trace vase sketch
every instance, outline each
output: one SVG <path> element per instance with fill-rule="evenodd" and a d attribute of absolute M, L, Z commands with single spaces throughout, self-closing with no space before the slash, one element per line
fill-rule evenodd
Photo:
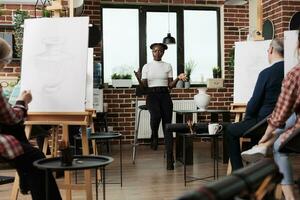
<path fill-rule="evenodd" d="M 194 101 L 199 110 L 206 110 L 206 109 L 210 102 L 210 95 L 207 95 L 206 92 L 207 88 L 198 88 L 198 95 L 197 93 L 194 97 Z"/>
<path fill-rule="evenodd" d="M 181 80 L 179 80 L 176 85 L 176 88 L 183 88 L 184 86 L 184 82 Z"/>
<path fill-rule="evenodd" d="M 185 81 L 184 84 L 184 88 L 186 89 L 190 88 L 190 82 L 189 81 Z"/>

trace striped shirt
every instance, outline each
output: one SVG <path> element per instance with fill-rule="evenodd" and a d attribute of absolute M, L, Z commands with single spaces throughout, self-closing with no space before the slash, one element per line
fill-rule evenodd
<path fill-rule="evenodd" d="M 3 95 L 1 87 L 0 89 L 0 125 L 2 124 L 11 125 L 16 124 L 22 121 L 26 115 L 27 114 L 27 110 L 23 101 L 17 101 L 15 106 L 11 107 L 11 106 L 7 101 L 5 97 Z M 8 132 L 2 132 L 0 129 L 0 156 L 5 158 L 8 159 L 13 159 L 18 156 L 24 153 L 23 149 L 20 142 L 13 136 Z"/>
<path fill-rule="evenodd" d="M 294 130 L 300 127 L 300 64 L 298 64 L 298 65 L 291 69 L 286 76 L 283 81 L 280 95 L 279 96 L 275 107 L 270 118 L 268 119 L 268 123 L 272 126 L 276 128 L 282 127 L 291 114 L 294 112 L 296 113 L 297 117 L 295 125 L 290 128 L 284 133 L 286 137 L 287 136 L 290 135 Z"/>

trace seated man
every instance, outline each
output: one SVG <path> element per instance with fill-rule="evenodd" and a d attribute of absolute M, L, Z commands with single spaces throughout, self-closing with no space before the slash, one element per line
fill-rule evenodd
<path fill-rule="evenodd" d="M 21 191 L 26 193 L 29 189 L 33 200 L 41 200 L 45 199 L 45 172 L 34 167 L 32 162 L 45 157 L 41 151 L 31 146 L 26 137 L 22 123 L 27 113 L 27 105 L 31 102 L 32 98 L 30 91 L 23 91 L 17 100 L 16 104 L 13 108 L 7 102 L 2 93 L 2 89 L 0 89 L 0 108 L 1 112 L 0 117 L 0 156 L 12 165 L 18 172 L 20 179 L 20 187 Z M 4 68 L 11 60 L 12 50 L 6 41 L 0 38 L 0 69 Z M 61 197 L 57 185 L 51 173 L 49 175 L 49 199 L 61 200 Z"/>
<path fill-rule="evenodd" d="M 239 140 L 247 130 L 263 119 L 267 117 L 273 110 L 280 92 L 281 87 L 281 83 L 283 79 L 284 75 L 284 64 L 283 59 L 284 51 L 283 42 L 278 39 L 273 39 L 268 50 L 268 59 L 271 66 L 265 69 L 259 74 L 253 94 L 247 105 L 246 110 L 246 114 L 244 120 L 240 122 L 228 125 L 225 131 L 225 136 L 227 140 L 230 160 L 232 166 L 232 170 L 236 170 L 243 167 L 240 148 L 240 144 Z M 250 133 L 248 136 L 252 138 L 254 142 L 258 142 L 261 135 L 256 135 L 256 133 Z"/>
<path fill-rule="evenodd" d="M 247 152 L 243 153 L 244 157 L 255 157 L 260 154 L 265 155 L 266 153 L 266 149 L 274 144 L 274 158 L 284 176 L 282 189 L 285 196 L 285 199 L 290 200 L 296 199 L 294 192 L 294 182 L 292 176 L 292 170 L 288 158 L 285 154 L 279 153 L 279 147 L 281 143 L 290 139 L 293 138 L 294 131 L 299 129 L 300 125 L 300 61 L 297 65 L 290 70 L 283 81 L 280 95 L 279 96 L 275 107 L 270 118 L 268 118 L 268 126 L 263 136 L 259 142 L 259 145 L 255 147 Z M 298 37 L 298 44 L 297 48 L 298 56 L 300 53 L 300 28 L 299 26 Z M 284 130 L 278 131 L 278 128 L 282 127 L 286 122 L 286 126 Z M 291 115 L 294 111 L 295 115 Z"/>

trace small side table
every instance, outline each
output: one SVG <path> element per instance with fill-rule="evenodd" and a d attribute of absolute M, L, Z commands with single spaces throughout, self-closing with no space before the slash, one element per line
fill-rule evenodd
<path fill-rule="evenodd" d="M 49 173 L 56 170 L 76 170 L 93 169 L 97 169 L 95 170 L 96 176 L 95 174 L 96 180 L 97 178 L 97 170 L 99 167 L 102 171 L 103 177 L 103 199 L 105 200 L 105 166 L 113 162 L 113 158 L 106 156 L 74 156 L 72 165 L 70 166 L 61 166 L 61 159 L 60 157 L 52 158 L 46 158 L 38 160 L 33 163 L 34 166 L 40 169 L 45 170 L 46 176 L 45 182 L 46 184 L 46 200 L 48 200 L 48 192 L 49 188 L 48 183 L 48 173 Z M 96 181 L 96 199 L 98 200 L 98 189 L 97 180 Z"/>
<path fill-rule="evenodd" d="M 198 180 L 203 180 L 209 178 L 218 179 L 218 166 L 219 152 L 219 148 L 218 139 L 224 134 L 210 134 L 206 133 L 198 134 L 193 134 L 187 133 L 189 134 L 183 134 L 183 155 L 184 173 L 184 184 L 186 187 L 186 183 Z M 195 177 L 191 177 L 191 179 L 189 180 L 187 180 L 186 166 L 186 145 L 185 147 L 187 139 L 189 142 L 191 139 L 192 143 L 194 138 L 195 139 L 198 138 L 210 138 L 212 139 L 213 147 L 213 174 L 212 176 L 202 177 L 203 178 Z"/>

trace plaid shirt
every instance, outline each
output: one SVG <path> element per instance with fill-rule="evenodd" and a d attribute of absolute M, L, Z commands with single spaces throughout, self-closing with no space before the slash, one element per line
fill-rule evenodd
<path fill-rule="evenodd" d="M 297 117 L 297 119 L 295 125 L 289 129 L 284 133 L 286 137 L 291 134 L 294 130 L 300 127 L 300 64 L 299 64 L 293 68 L 286 76 L 283 81 L 280 95 L 279 96 L 274 110 L 271 116 L 268 120 L 268 123 L 273 126 L 273 127 L 278 128 L 284 125 L 289 116 L 294 112 L 296 113 Z"/>
<path fill-rule="evenodd" d="M 23 101 L 17 101 L 15 106 L 13 108 L 9 103 L 8 104 L 6 99 L 3 95 L 1 87 L 0 90 L 0 124 L 14 124 L 18 123 L 23 120 L 27 113 L 27 110 L 25 106 Z M 13 136 L 8 133 L 0 131 L 0 156 L 5 158 L 8 159 L 13 159 L 18 156 L 24 153 L 21 145 L 19 141 Z"/>

